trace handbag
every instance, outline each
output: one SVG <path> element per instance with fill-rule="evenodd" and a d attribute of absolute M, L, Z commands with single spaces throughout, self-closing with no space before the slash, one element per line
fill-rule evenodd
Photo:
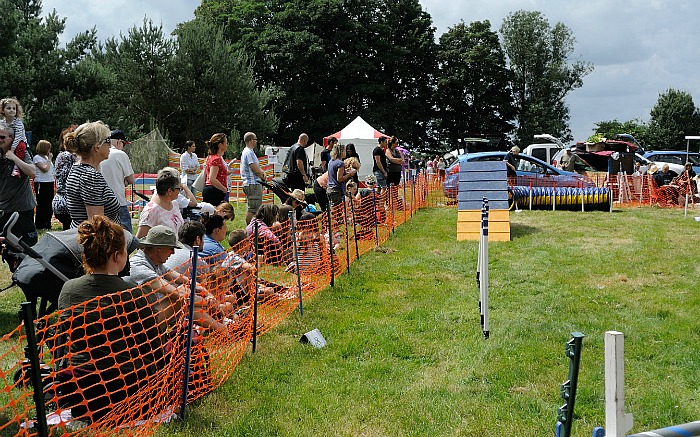
<path fill-rule="evenodd" d="M 200 172 L 198 176 L 194 182 L 193 181 L 192 187 L 201 192 L 205 186 L 206 180 L 206 166 L 204 170 L 205 171 Z"/>

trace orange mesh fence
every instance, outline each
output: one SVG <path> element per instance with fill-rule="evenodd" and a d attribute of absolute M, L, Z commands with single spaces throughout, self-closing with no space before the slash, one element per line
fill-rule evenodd
<path fill-rule="evenodd" d="M 363 254 L 386 241 L 393 229 L 406 221 L 420 208 L 442 199 L 435 191 L 442 193 L 441 182 L 419 176 L 414 181 L 382 191 L 366 191 L 357 198 L 350 198 L 309 220 L 289 220 L 270 230 L 274 237 L 260 229 L 228 251 L 198 260 L 194 299 L 193 338 L 187 341 L 190 286 L 181 282 L 192 275 L 191 260 L 172 270 L 182 275 L 179 282 L 172 282 L 175 275 L 170 273 L 133 289 L 102 295 L 36 320 L 38 348 L 42 363 L 42 392 L 47 410 L 50 433 L 59 435 L 104 434 L 151 435 L 158 425 L 180 413 L 186 378 L 187 404 L 215 389 L 230 377 L 254 336 L 263 334 L 279 324 L 306 299 L 313 297 Z M 0 433 L 4 435 L 35 435 L 34 420 L 37 416 L 29 376 L 32 367 L 25 360 L 26 333 L 21 326 L 2 338 L 2 382 L 0 408 Z M 189 365 L 185 364 L 187 346 L 192 351 Z"/>
<path fill-rule="evenodd" d="M 651 206 L 667 208 L 680 207 L 685 207 L 686 201 L 690 207 L 694 207 L 700 200 L 698 193 L 697 182 L 685 173 L 675 177 L 668 176 L 665 181 L 657 181 L 651 174 L 637 175 L 639 174 L 630 175 L 622 174 L 614 175 L 600 174 L 595 179 L 597 184 L 610 189 L 613 203 L 618 206 Z"/>

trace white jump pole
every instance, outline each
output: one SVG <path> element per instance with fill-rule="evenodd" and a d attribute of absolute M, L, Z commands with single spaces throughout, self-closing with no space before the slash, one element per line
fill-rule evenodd
<path fill-rule="evenodd" d="M 624 437 L 633 425 L 633 415 L 625 412 L 624 385 L 624 334 L 616 331 L 606 331 L 605 336 L 605 387 L 606 437 Z"/>
<path fill-rule="evenodd" d="M 482 326 L 482 331 L 485 338 L 489 339 L 489 314 L 488 309 L 489 305 L 488 298 L 488 219 L 489 211 L 488 200 L 484 199 L 484 212 L 482 215 L 482 237 L 483 241 L 480 277 L 480 291 Z"/>

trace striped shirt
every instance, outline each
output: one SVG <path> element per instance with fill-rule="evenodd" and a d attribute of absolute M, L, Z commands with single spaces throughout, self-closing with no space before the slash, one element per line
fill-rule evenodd
<path fill-rule="evenodd" d="M 71 227 L 75 228 L 83 221 L 87 220 L 88 216 L 86 206 L 100 206 L 104 207 L 104 215 L 118 224 L 119 201 L 112 190 L 107 184 L 102 174 L 90 165 L 84 164 L 79 164 L 72 167 L 66 181 L 66 196 L 67 204 L 72 220 Z"/>

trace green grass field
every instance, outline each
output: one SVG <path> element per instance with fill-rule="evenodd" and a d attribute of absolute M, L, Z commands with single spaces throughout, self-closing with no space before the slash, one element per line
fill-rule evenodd
<path fill-rule="evenodd" d="M 536 212 L 511 213 L 512 242 L 490 244 L 491 339 L 483 339 L 479 323 L 475 271 L 477 242 L 456 242 L 456 210 L 426 209 L 398 230 L 380 251 L 365 254 L 337 283 L 306 303 L 304 317 L 296 313 L 259 341 L 257 353 L 248 353 L 230 380 L 218 390 L 190 408 L 188 422 L 161 427 L 157 435 L 209 435 L 294 436 L 327 435 L 356 436 L 490 435 L 553 436 L 557 409 L 563 403 L 558 388 L 567 376 L 569 362 L 563 349 L 573 330 L 585 333 L 573 436 L 590 436 L 594 426 L 604 426 L 604 331 L 619 330 L 626 334 L 627 410 L 635 415 L 635 430 L 641 431 L 699 419 L 700 363 L 697 348 L 700 327 L 696 287 L 698 247 L 694 240 L 699 224 L 675 210 L 622 209 L 612 213 Z M 299 343 L 300 335 L 318 327 L 329 342 L 320 351 Z"/>
<path fill-rule="evenodd" d="M 604 426 L 604 331 L 619 330 L 626 334 L 626 410 L 634 415 L 636 432 L 700 419 L 700 383 L 698 269 L 697 223 L 681 211 L 650 208 L 620 209 L 612 213 L 548 211 L 511 213 L 512 241 L 489 245 L 491 339 L 484 339 L 479 325 L 478 292 L 475 280 L 477 242 L 456 242 L 456 209 L 422 209 L 377 251 L 365 254 L 330 287 L 304 303 L 304 317 L 297 312 L 259 340 L 256 354 L 249 350 L 227 384 L 188 408 L 188 421 L 159 427 L 158 436 L 311 436 L 318 435 L 361 436 L 553 436 L 557 409 L 563 402 L 559 395 L 560 385 L 567 377 L 569 361 L 563 351 L 572 331 L 585 333 L 572 436 L 590 436 L 594 426 Z M 318 327 L 329 343 L 322 350 L 298 343 L 301 334 Z M 21 294 L 5 291 L 0 308 L 3 318 L 14 312 Z"/>

